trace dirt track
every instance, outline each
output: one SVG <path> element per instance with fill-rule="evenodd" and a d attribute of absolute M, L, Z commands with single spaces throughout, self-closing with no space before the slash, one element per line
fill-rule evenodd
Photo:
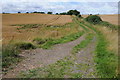
<path fill-rule="evenodd" d="M 6 75 L 2 77 L 11 78 L 16 77 L 17 73 L 18 75 L 20 71 L 24 71 L 35 68 L 40 67 L 44 67 L 42 66 L 48 65 L 54 63 L 59 60 L 62 59 L 67 56 L 71 55 L 71 52 L 72 48 L 78 44 L 83 40 L 84 40 L 84 36 L 81 37 L 74 41 L 63 44 L 59 44 L 54 46 L 54 48 L 48 50 L 38 49 L 33 50 L 29 51 L 22 52 L 24 53 L 22 54 L 26 59 L 18 64 L 13 70 L 9 71 L 7 75 Z"/>

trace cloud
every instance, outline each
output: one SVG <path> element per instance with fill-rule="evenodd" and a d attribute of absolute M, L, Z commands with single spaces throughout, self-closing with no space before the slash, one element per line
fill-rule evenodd
<path fill-rule="evenodd" d="M 71 9 L 76 9 L 80 11 L 82 15 L 83 14 L 99 14 L 97 13 L 102 14 L 113 14 L 118 13 L 117 10 L 118 12 L 117 2 L 68 2 L 71 0 L 65 0 L 66 2 L 36 2 L 36 1 L 38 1 L 39 0 L 34 0 L 35 1 L 35 2 L 30 2 L 30 1 L 34 1 L 32 0 L 30 0 L 29 1 L 29 2 L 27 2 L 28 0 L 20 0 L 18 0 L 22 2 L 14 2 L 17 0 L 13 0 L 13 2 L 3 2 L 3 9 L 2 7 L 3 12 L 8 12 L 12 13 L 13 12 L 19 12 L 17 11 L 23 12 L 30 11 L 28 12 L 38 11 L 42 11 L 46 12 L 51 11 L 55 13 L 64 12 L 65 12 Z M 49 0 L 44 0 L 47 1 L 51 1 Z M 56 1 L 58 0 L 53 0 Z M 6 1 L 8 0 L 4 0 Z"/>

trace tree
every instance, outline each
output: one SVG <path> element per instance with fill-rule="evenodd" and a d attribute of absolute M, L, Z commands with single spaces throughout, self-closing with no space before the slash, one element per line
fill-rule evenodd
<path fill-rule="evenodd" d="M 66 13 L 69 15 L 76 15 L 76 16 L 80 14 L 80 12 L 76 10 L 70 10 Z"/>
<path fill-rule="evenodd" d="M 59 14 L 61 15 L 67 15 L 67 13 L 65 12 L 61 13 Z"/>
<path fill-rule="evenodd" d="M 32 12 L 35 13 L 39 13 L 36 11 Z"/>
<path fill-rule="evenodd" d="M 58 15 L 58 13 L 55 14 Z"/>
<path fill-rule="evenodd" d="M 17 12 L 20 13 L 22 12 Z"/>
<path fill-rule="evenodd" d="M 48 12 L 47 14 L 52 14 L 52 12 Z"/>
<path fill-rule="evenodd" d="M 45 14 L 45 12 L 40 12 L 41 14 Z"/>
<path fill-rule="evenodd" d="M 30 12 L 25 12 L 28 13 Z"/>
<path fill-rule="evenodd" d="M 5 14 L 5 12 L 2 12 L 2 14 Z"/>

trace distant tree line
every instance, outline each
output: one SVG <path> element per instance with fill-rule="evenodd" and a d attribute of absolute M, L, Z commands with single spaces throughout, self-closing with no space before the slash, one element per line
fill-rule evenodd
<path fill-rule="evenodd" d="M 80 12 L 76 10 L 68 10 L 70 11 L 60 13 L 56 13 L 56 15 L 75 15 L 79 17 L 81 17 Z M 30 13 L 35 13 L 46 14 L 45 12 L 41 12 L 36 11 L 32 12 L 26 12 L 27 14 Z M 47 14 L 52 14 L 54 13 L 52 12 L 47 12 Z M 20 12 L 16 12 L 20 14 L 22 12 L 18 11 Z M 5 14 L 5 12 L 2 13 Z"/>
<path fill-rule="evenodd" d="M 67 12 L 63 12 L 58 14 L 57 12 L 56 15 L 75 15 L 79 17 L 81 17 L 80 12 L 76 10 L 70 10 Z"/>

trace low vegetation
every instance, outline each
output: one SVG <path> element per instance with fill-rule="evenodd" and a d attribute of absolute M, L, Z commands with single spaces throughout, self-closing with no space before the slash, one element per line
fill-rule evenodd
<path fill-rule="evenodd" d="M 75 54 L 76 53 L 87 46 L 91 41 L 93 39 L 94 35 L 93 33 L 88 33 L 88 34 L 85 39 L 85 41 L 84 39 L 81 43 L 74 47 L 72 53 Z"/>
<path fill-rule="evenodd" d="M 26 42 L 18 42 L 20 43 L 16 43 L 14 46 L 19 49 L 25 50 L 30 49 L 35 49 L 36 48 L 32 43 Z"/>
<path fill-rule="evenodd" d="M 42 26 L 42 24 L 16 24 L 11 26 L 19 26 L 21 27 L 16 29 L 20 29 L 33 28 L 39 28 L 37 27 Z"/>
<path fill-rule="evenodd" d="M 99 25 L 107 27 L 112 29 L 113 30 L 118 30 L 118 28 L 119 26 L 111 24 L 111 23 L 104 21 L 102 21 L 102 23 L 101 21 Z"/>
<path fill-rule="evenodd" d="M 21 50 L 33 49 L 37 48 L 32 44 L 27 42 L 18 42 L 20 43 L 6 45 L 2 47 L 2 62 L 3 72 L 7 72 L 5 71 L 11 67 L 9 66 L 13 67 L 11 66 L 16 64 L 12 64 L 15 63 L 19 62 L 22 58 L 22 57 L 18 55 L 21 53 Z"/>
<path fill-rule="evenodd" d="M 107 49 L 109 42 L 108 44 L 108 40 L 105 39 L 106 35 L 105 34 L 104 36 L 102 32 L 98 30 L 96 26 L 95 27 L 91 27 L 93 26 L 89 24 L 85 24 L 86 26 L 90 28 L 97 33 L 98 42 L 96 47 L 95 56 L 96 54 L 95 59 L 96 65 L 96 69 L 98 73 L 98 76 L 101 78 L 112 78 L 116 77 L 116 73 L 117 74 L 116 72 L 117 68 L 117 57 L 114 52 Z"/>
<path fill-rule="evenodd" d="M 12 65 L 14 65 L 12 64 L 20 61 L 20 57 L 18 55 L 20 52 L 17 48 L 12 45 L 13 46 L 10 45 L 6 45 L 8 46 L 3 46 L 2 49 L 2 71 L 5 72 L 6 72 L 7 68 L 8 68 Z"/>
<path fill-rule="evenodd" d="M 17 77 L 21 77 L 22 76 L 24 78 L 62 78 L 66 76 L 66 77 L 75 78 L 81 78 L 81 74 L 79 73 L 74 73 L 71 66 L 76 65 L 78 64 L 75 64 L 73 59 L 72 56 L 67 56 L 69 57 L 65 57 L 65 58 L 60 60 L 53 64 L 43 67 L 31 70 L 30 70 L 26 72 L 21 72 L 21 74 Z"/>
<path fill-rule="evenodd" d="M 87 21 L 93 24 L 99 24 L 102 20 L 99 16 L 95 15 L 91 15 L 86 18 L 84 19 Z"/>
<path fill-rule="evenodd" d="M 65 43 L 71 41 L 72 41 L 78 38 L 84 34 L 84 32 L 76 32 L 78 33 L 71 34 L 67 36 L 65 36 L 59 39 L 53 39 L 55 40 L 49 39 L 51 40 L 47 41 L 40 46 L 41 47 L 45 49 L 52 48 L 50 47 L 56 44 Z"/>

